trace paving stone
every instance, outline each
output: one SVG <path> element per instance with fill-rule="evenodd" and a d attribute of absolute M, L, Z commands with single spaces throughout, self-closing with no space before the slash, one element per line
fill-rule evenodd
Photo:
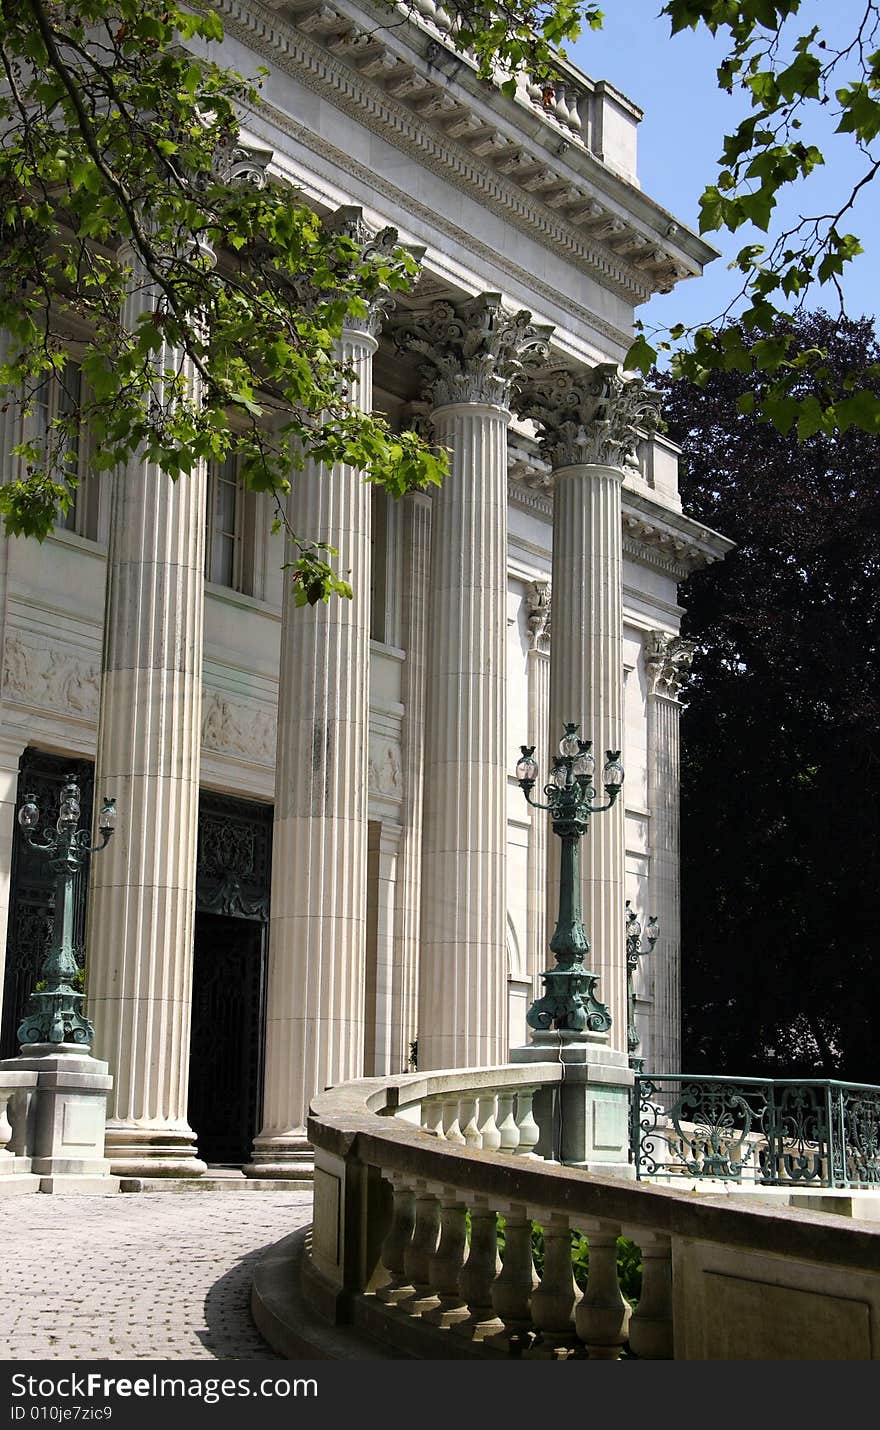
<path fill-rule="evenodd" d="M 249 1304 L 252 1267 L 263 1250 L 311 1220 L 311 1194 L 301 1191 L 183 1197 L 175 1193 L 151 1192 L 149 1196 L 84 1195 L 69 1199 L 39 1194 L 0 1203 L 5 1272 L 0 1287 L 0 1360 L 278 1360 L 251 1322 Z"/>

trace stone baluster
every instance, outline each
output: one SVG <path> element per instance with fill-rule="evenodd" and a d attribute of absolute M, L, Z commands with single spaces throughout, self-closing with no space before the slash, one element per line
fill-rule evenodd
<path fill-rule="evenodd" d="M 478 1149 L 481 1145 L 480 1133 L 476 1118 L 477 1108 L 477 1099 L 472 1096 L 465 1096 L 460 1099 L 459 1110 L 459 1121 L 464 1142 L 467 1146 Z"/>
<path fill-rule="evenodd" d="M 404 1275 L 413 1288 L 413 1295 L 398 1303 L 408 1314 L 417 1316 L 437 1303 L 431 1285 L 431 1261 L 437 1250 L 439 1236 L 440 1206 L 437 1196 L 422 1184 L 416 1188 L 415 1203 L 415 1217 L 413 1235 L 404 1253 Z"/>
<path fill-rule="evenodd" d="M 7 1159 L 14 1160 L 14 1153 L 8 1148 L 13 1136 L 13 1129 L 8 1112 L 8 1106 L 16 1089 L 0 1087 L 0 1161 L 5 1163 Z"/>
<path fill-rule="evenodd" d="M 99 726 L 95 775 L 96 794 L 115 796 L 120 815 L 116 836 L 91 868 L 88 928 L 88 1008 L 96 1029 L 95 1054 L 109 1062 L 114 1084 L 108 1100 L 105 1148 L 113 1172 L 129 1176 L 196 1176 L 204 1172 L 187 1119 L 201 725 L 206 477 L 204 461 L 176 482 L 138 451 L 113 482 Z M 121 261 L 131 264 L 132 276 L 122 318 L 126 332 L 140 331 L 140 320 L 158 309 L 160 299 L 130 248 Z M 197 398 L 199 380 L 191 361 L 163 347 L 156 354 L 155 394 L 159 405 L 165 402 L 163 371 L 183 369 L 190 395 Z"/>
<path fill-rule="evenodd" d="M 627 1338 L 631 1309 L 620 1290 L 617 1267 L 617 1247 L 618 1229 L 602 1222 L 582 1221 L 577 1224 L 589 1236 L 589 1272 L 587 1288 L 575 1311 L 575 1325 L 578 1337 L 586 1345 L 590 1359 L 617 1360 Z"/>
<path fill-rule="evenodd" d="M 621 487 L 626 465 L 642 432 L 656 426 L 658 403 L 638 379 L 625 378 L 616 365 L 606 364 L 582 372 L 560 367 L 538 369 L 517 387 L 517 411 L 539 424 L 539 444 L 553 471 L 554 494 L 552 575 L 554 636 L 550 672 L 550 725 L 555 733 L 569 720 L 580 723 L 582 737 L 595 741 L 599 797 L 605 751 L 623 749 L 623 652 Z M 584 924 L 593 950 L 588 964 L 599 976 L 600 995 L 612 1012 L 611 1047 L 626 1054 L 627 1002 L 624 922 L 625 888 L 624 800 L 594 820 L 582 852 Z M 558 852 L 549 859 L 551 884 L 558 880 Z"/>
<path fill-rule="evenodd" d="M 389 1283 L 377 1290 L 378 1298 L 390 1304 L 415 1294 L 415 1288 L 407 1277 L 405 1266 L 406 1251 L 412 1239 L 415 1222 L 415 1196 L 412 1187 L 399 1179 L 392 1180 L 393 1196 L 391 1224 L 382 1245 L 381 1260 L 390 1277 Z"/>
<path fill-rule="evenodd" d="M 634 1354 L 643 1359 L 674 1359 L 673 1283 L 672 1276 L 671 1241 L 666 1234 L 647 1232 L 639 1227 L 623 1231 L 641 1248 L 643 1269 L 641 1294 L 629 1325 L 629 1343 Z"/>
<path fill-rule="evenodd" d="M 504 1330 L 498 1343 L 506 1342 L 512 1333 L 522 1335 L 531 1329 L 531 1297 L 539 1282 L 532 1255 L 532 1222 L 524 1206 L 512 1204 L 505 1211 L 504 1246 L 501 1271 L 492 1288 L 492 1306 L 503 1322 Z"/>
<path fill-rule="evenodd" d="M 423 1130 L 435 1136 L 444 1137 L 443 1118 L 443 1103 L 439 1098 L 429 1097 L 424 1100 L 421 1107 L 421 1126 Z"/>
<path fill-rule="evenodd" d="M 499 1150 L 510 1154 L 515 1153 L 519 1145 L 519 1130 L 514 1112 L 514 1108 L 517 1094 L 512 1091 L 505 1091 L 498 1094 L 497 1122 L 499 1134 Z"/>
<path fill-rule="evenodd" d="M 544 1230 L 544 1260 L 540 1283 L 533 1291 L 531 1299 L 532 1323 L 539 1336 L 530 1353 L 539 1358 L 553 1359 L 559 1351 L 564 1355 L 576 1347 L 573 1316 L 582 1294 L 576 1286 L 572 1270 L 571 1241 L 568 1217 L 544 1214 L 541 1218 Z"/>
<path fill-rule="evenodd" d="M 497 1099 L 494 1091 L 478 1097 L 477 1101 L 476 1118 L 481 1148 L 486 1151 L 495 1151 L 499 1149 L 501 1140 L 500 1133 L 496 1120 L 496 1111 Z"/>
<path fill-rule="evenodd" d="M 437 1326 L 447 1327 L 467 1318 L 468 1310 L 459 1287 L 460 1276 L 465 1260 L 467 1242 L 466 1233 L 466 1209 L 460 1193 L 450 1188 L 441 1196 L 440 1211 L 440 1234 L 438 1248 L 429 1265 L 429 1277 L 438 1299 L 437 1305 L 423 1312 L 423 1319 Z"/>
<path fill-rule="evenodd" d="M 465 1145 L 465 1139 L 462 1134 L 459 1117 L 459 1100 L 456 1096 L 444 1101 L 442 1118 L 443 1134 L 446 1140 L 456 1145 Z"/>
<path fill-rule="evenodd" d="M 531 1158 L 535 1157 L 534 1149 L 540 1137 L 540 1130 L 533 1114 L 533 1098 L 538 1089 L 534 1087 L 517 1089 L 516 1098 L 516 1120 L 518 1132 L 518 1144 L 514 1150 L 516 1155 Z"/>
<path fill-rule="evenodd" d="M 650 842 L 650 907 L 657 915 L 661 934 L 651 956 L 654 998 L 648 1051 L 651 1069 L 679 1068 L 681 1059 L 680 937 L 680 890 L 679 867 L 680 837 L 680 706 L 678 695 L 693 658 L 694 643 L 661 631 L 652 631 L 645 637 L 645 660 L 648 683 L 648 762 L 649 808 L 651 812 Z"/>
<path fill-rule="evenodd" d="M 433 402 L 432 424 L 436 441 L 451 452 L 451 472 L 433 498 L 430 582 L 422 899 L 423 915 L 419 978 L 419 1069 L 496 1065 L 506 1056 L 507 974 L 505 884 L 507 779 L 505 770 L 507 461 L 510 383 L 523 352 L 545 340 L 526 313 L 506 314 L 498 294 L 483 294 L 462 304 L 441 303 L 398 317 L 394 335 L 401 350 L 421 356 L 425 397 Z"/>
<path fill-rule="evenodd" d="M 503 1322 L 493 1313 L 492 1288 L 501 1270 L 501 1264 L 497 1242 L 497 1214 L 484 1197 L 470 1196 L 471 1232 L 468 1255 L 460 1274 L 459 1290 L 468 1310 L 467 1317 L 456 1322 L 453 1328 L 455 1333 L 480 1341 L 503 1330 Z"/>

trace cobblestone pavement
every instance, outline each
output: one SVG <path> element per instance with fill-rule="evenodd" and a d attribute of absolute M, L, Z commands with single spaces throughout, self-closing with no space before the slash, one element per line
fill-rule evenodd
<path fill-rule="evenodd" d="M 250 1272 L 263 1250 L 311 1220 L 310 1192 L 194 1192 L 59 1196 L 36 1194 L 8 1198 L 0 1202 L 4 1267 L 0 1295 L 0 1360 L 279 1360 L 256 1330 L 249 1315 Z"/>

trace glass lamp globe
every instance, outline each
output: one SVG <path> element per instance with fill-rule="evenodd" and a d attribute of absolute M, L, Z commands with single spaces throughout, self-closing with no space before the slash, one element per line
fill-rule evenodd
<path fill-rule="evenodd" d="M 579 727 L 573 724 L 567 724 L 565 727 L 565 733 L 559 744 L 559 751 L 560 755 L 566 758 L 572 758 L 578 755 L 580 742 L 577 738 L 577 731 Z"/>
<path fill-rule="evenodd" d="M 595 759 L 589 747 L 589 742 L 579 742 L 580 748 L 573 764 L 573 772 L 579 778 L 588 780 L 592 779 L 595 768 Z"/>
<path fill-rule="evenodd" d="M 553 771 L 552 780 L 554 784 L 558 789 L 563 790 L 568 787 L 570 780 L 570 772 L 568 766 L 564 763 L 560 762 Z"/>
<path fill-rule="evenodd" d="M 523 751 L 522 758 L 518 761 L 515 772 L 517 780 L 521 782 L 535 782 L 538 772 L 538 765 L 527 747 L 522 747 Z"/>
<path fill-rule="evenodd" d="M 79 821 L 81 810 L 78 785 L 71 779 L 63 787 L 59 809 L 58 825 L 76 825 Z"/>
<path fill-rule="evenodd" d="M 32 793 L 28 793 L 18 813 L 18 820 L 21 828 L 26 831 L 30 831 L 36 828 L 39 822 L 40 815 L 36 795 Z"/>
<path fill-rule="evenodd" d="M 103 803 L 99 816 L 98 827 L 100 832 L 109 834 L 112 833 L 116 826 L 117 816 L 116 803 L 115 799 L 110 798 L 106 798 Z"/>
<path fill-rule="evenodd" d="M 606 764 L 603 769 L 603 785 L 610 792 L 619 790 L 624 780 L 624 771 L 619 757 L 620 751 L 606 751 Z"/>

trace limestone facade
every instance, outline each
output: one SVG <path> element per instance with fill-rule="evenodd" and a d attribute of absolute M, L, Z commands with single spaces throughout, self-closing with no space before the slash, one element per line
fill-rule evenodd
<path fill-rule="evenodd" d="M 678 1049 L 677 698 L 678 583 L 729 546 L 680 510 L 675 449 L 660 433 L 642 387 L 619 373 L 638 304 L 700 270 L 713 251 L 642 193 L 636 175 L 637 108 L 614 88 L 571 70 L 552 96 L 523 79 L 514 99 L 490 90 L 453 48 L 435 0 L 417 0 L 418 18 L 381 29 L 367 0 L 220 1 L 228 63 L 245 74 L 267 66 L 260 109 L 246 116 L 245 140 L 320 213 L 355 212 L 368 232 L 390 226 L 425 258 L 415 292 L 341 341 L 364 401 L 403 426 L 417 421 L 452 453 L 445 487 L 393 503 L 345 470 L 306 470 L 291 492 L 297 530 L 336 545 L 353 573 L 355 600 L 300 611 L 288 596 L 268 499 L 236 490 L 234 473 L 207 472 L 171 491 L 147 469 L 83 485 L 77 512 L 44 543 L 0 541 L 1 744 L 0 937 L 7 936 L 18 762 L 27 749 L 96 761 L 96 793 L 117 795 L 120 819 L 111 857 L 96 861 L 89 906 L 89 1010 L 116 1083 L 108 1111 L 108 1154 L 120 1173 L 201 1172 L 203 1128 L 191 1124 L 190 1003 L 222 937 L 226 993 L 236 970 L 235 917 L 268 917 L 248 1020 L 256 1113 L 253 1148 L 239 1157 L 257 1175 L 288 1175 L 309 1166 L 305 1119 L 313 1093 L 355 1075 L 405 1071 L 415 1042 L 420 1068 L 500 1063 L 525 1037 L 525 1020 L 555 918 L 552 835 L 524 802 L 512 774 L 521 743 L 533 744 L 545 772 L 563 720 L 579 721 L 598 749 L 622 748 L 627 782 L 613 817 L 595 820 L 585 864 L 584 908 L 602 995 L 614 1017 L 613 1047 L 626 1048 L 624 901 L 661 918 L 661 937 L 636 991 L 645 1060 L 667 1065 Z M 215 859 L 209 902 L 197 903 L 198 791 L 275 809 L 270 889 Z M 0 415 L 4 476 L 11 474 L 15 424 Z"/>

